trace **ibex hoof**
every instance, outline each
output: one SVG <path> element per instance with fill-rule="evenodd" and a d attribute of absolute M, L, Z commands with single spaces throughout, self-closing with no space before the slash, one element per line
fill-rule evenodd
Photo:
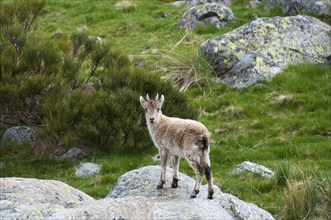
<path fill-rule="evenodd" d="M 213 199 L 214 190 L 213 192 L 213 190 L 208 192 L 208 197 L 206 198 L 210 199 Z"/>
<path fill-rule="evenodd" d="M 199 192 L 199 190 L 193 190 L 192 195 L 191 193 L 191 198 L 196 198 L 196 197 Z"/>
<path fill-rule="evenodd" d="M 171 188 L 177 188 L 178 186 L 178 179 L 173 178 L 172 185 L 171 183 Z"/>
<path fill-rule="evenodd" d="M 162 189 L 164 184 L 165 184 L 165 181 L 161 180 L 157 186 L 157 189 Z"/>

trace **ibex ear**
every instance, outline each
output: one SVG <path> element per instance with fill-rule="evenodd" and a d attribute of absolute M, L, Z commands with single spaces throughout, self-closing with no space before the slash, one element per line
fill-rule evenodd
<path fill-rule="evenodd" d="M 162 94 L 161 97 L 159 101 L 160 105 L 161 108 L 164 102 L 164 96 Z"/>
<path fill-rule="evenodd" d="M 146 102 L 142 96 L 140 96 L 140 102 L 143 108 L 145 108 L 145 104 Z"/>

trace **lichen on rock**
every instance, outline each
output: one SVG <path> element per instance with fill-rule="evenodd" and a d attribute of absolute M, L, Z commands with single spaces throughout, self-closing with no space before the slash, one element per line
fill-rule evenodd
<path fill-rule="evenodd" d="M 309 16 L 294 16 L 290 17 L 283 17 L 261 18 L 253 21 L 231 32 L 208 40 L 203 43 L 200 48 L 203 56 L 210 62 L 218 76 L 222 76 L 222 82 L 234 88 L 244 88 L 249 86 L 258 81 L 269 80 L 275 75 L 280 72 L 289 65 L 300 63 L 314 63 L 328 65 L 331 54 L 331 43 L 328 35 L 331 29 L 329 25 Z"/>

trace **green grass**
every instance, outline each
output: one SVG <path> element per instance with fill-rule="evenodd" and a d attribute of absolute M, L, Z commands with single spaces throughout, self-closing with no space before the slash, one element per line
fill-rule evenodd
<path fill-rule="evenodd" d="M 246 201 L 254 203 L 271 212 L 276 218 L 281 218 L 284 207 L 283 196 L 287 189 L 287 180 L 300 180 L 300 172 L 315 179 L 323 179 L 330 184 L 331 178 L 331 89 L 330 85 L 331 69 L 305 64 L 290 67 L 270 81 L 240 91 L 227 88 L 223 85 L 214 83 L 211 76 L 205 85 L 188 89 L 186 93 L 195 108 L 199 109 L 201 113 L 199 120 L 205 124 L 213 134 L 213 142 L 210 155 L 215 184 L 221 187 L 222 191 L 233 194 Z M 152 72 L 158 72 L 160 64 L 169 68 L 169 64 L 163 59 L 165 54 L 172 56 L 188 54 L 188 61 L 186 65 L 194 65 L 195 59 L 192 59 L 199 45 L 207 39 L 230 31 L 250 21 L 253 13 L 260 17 L 281 16 L 281 9 L 277 8 L 268 12 L 264 11 L 262 5 L 255 9 L 245 9 L 241 4 L 231 7 L 237 20 L 221 30 L 209 26 L 197 28 L 185 36 L 186 32 L 175 28 L 176 22 L 185 8 L 178 8 L 168 5 L 167 1 L 149 0 L 132 1 L 136 6 L 135 10 L 125 12 L 115 10 L 116 1 L 76 1 L 56 0 L 48 1 L 45 11 L 37 21 L 35 30 L 40 38 L 50 38 L 57 32 L 65 33 L 69 35 L 79 29 L 86 29 L 90 35 L 99 36 L 109 43 L 113 49 L 127 53 L 133 60 L 146 60 L 146 67 Z M 74 177 L 74 169 L 79 161 L 56 161 L 48 159 L 29 159 L 29 146 L 24 150 L 2 151 L 0 155 L 1 177 L 10 176 L 60 180 L 87 193 L 96 198 L 102 198 L 106 196 L 117 178 L 128 171 L 140 167 L 157 163 L 150 158 L 158 152 L 153 146 L 144 150 L 137 149 L 133 146 L 128 150 L 115 149 L 98 151 L 89 155 L 88 161 L 100 164 L 104 167 L 99 175 L 89 178 Z M 246 160 L 263 165 L 275 171 L 277 175 L 274 179 L 267 180 L 257 175 L 249 174 L 230 176 L 226 174 L 238 164 Z M 185 161 L 181 160 L 180 171 L 193 177 L 194 173 Z M 165 105 L 171 105 L 171 100 L 167 100 Z M 179 42 L 178 46 L 174 47 Z"/>
<path fill-rule="evenodd" d="M 203 95 L 200 89 L 192 89 L 188 92 L 195 102 L 195 107 L 203 109 L 207 112 L 201 115 L 200 121 L 204 122 L 211 131 L 221 130 L 221 134 L 214 132 L 213 137 L 215 143 L 211 151 L 211 158 L 216 182 L 222 185 L 223 190 L 238 196 L 243 199 L 255 203 L 277 215 L 281 210 L 281 194 L 286 183 L 280 184 L 275 179 L 269 180 L 250 174 L 238 176 L 228 176 L 227 173 L 236 165 L 246 160 L 262 164 L 279 173 L 281 164 L 286 163 L 292 169 L 298 170 L 316 178 L 323 175 L 330 182 L 331 158 L 331 144 L 330 140 L 331 122 L 330 108 L 331 104 L 330 84 L 331 70 L 311 65 L 300 65 L 290 67 L 281 74 L 277 75 L 274 80 L 254 87 L 239 91 L 228 89 L 219 85 L 214 85 L 211 94 Z M 292 97 L 287 99 L 279 101 L 280 96 Z M 295 175 L 289 175 L 288 179 L 296 179 Z"/>

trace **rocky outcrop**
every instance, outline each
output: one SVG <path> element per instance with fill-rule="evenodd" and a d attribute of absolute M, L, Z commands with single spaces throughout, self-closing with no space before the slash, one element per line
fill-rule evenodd
<path fill-rule="evenodd" d="M 177 24 L 177 27 L 181 29 L 182 28 L 194 28 L 198 25 L 202 25 L 209 24 L 219 28 L 220 27 L 222 27 L 226 25 L 231 21 L 235 19 L 234 15 L 231 9 L 224 5 L 213 3 L 205 3 L 207 4 L 197 5 L 191 8 L 182 15 Z"/>
<path fill-rule="evenodd" d="M 101 166 L 97 164 L 91 163 L 83 163 L 81 162 L 75 169 L 75 175 L 79 177 L 89 177 L 94 176 L 100 172 L 101 168 Z"/>
<path fill-rule="evenodd" d="M 274 176 L 274 172 L 271 170 L 261 165 L 247 161 L 244 161 L 233 169 L 233 170 L 228 173 L 230 175 L 234 175 L 239 174 L 245 172 L 250 172 L 258 174 L 266 178 L 271 178 Z"/>
<path fill-rule="evenodd" d="M 234 196 L 221 192 L 219 188 L 215 186 L 215 192 L 213 200 L 207 199 L 207 185 L 201 186 L 201 191 L 196 199 L 190 199 L 190 193 L 196 181 L 184 174 L 180 173 L 180 180 L 178 188 L 174 189 L 170 187 L 172 172 L 168 167 L 168 177 L 163 189 L 156 189 L 159 178 L 161 168 L 158 166 L 148 166 L 142 168 L 130 171 L 119 178 L 112 189 L 107 198 L 96 200 L 82 192 L 62 182 L 53 180 L 43 180 L 24 178 L 0 178 L 0 219 L 148 219 L 225 219 L 229 220 L 234 219 L 273 219 L 272 215 L 266 211 L 253 204 L 245 202 Z"/>
<path fill-rule="evenodd" d="M 73 188 L 66 184 L 59 181 L 49 180 L 42 180 L 22 178 L 0 178 L 0 219 L 152 219 L 152 214 L 151 207 L 147 199 L 142 197 L 113 199 L 107 198 L 99 200 L 94 200 L 93 198 L 78 190 Z"/>
<path fill-rule="evenodd" d="M 303 13 L 310 13 L 314 15 L 321 16 L 331 15 L 330 14 L 330 9 L 331 4 L 329 0 L 267 0 L 265 4 L 265 8 L 268 10 L 272 8 L 273 7 L 281 5 L 283 10 L 284 15 L 297 15 Z"/>
<path fill-rule="evenodd" d="M 244 88 L 249 86 L 258 81 L 270 80 L 276 74 L 280 72 L 290 64 L 306 63 L 329 64 L 331 55 L 331 44 L 329 34 L 331 29 L 330 26 L 314 18 L 307 16 L 294 16 L 292 17 L 283 17 L 261 18 L 253 21 L 231 32 L 208 40 L 203 43 L 200 48 L 202 55 L 210 62 L 218 76 L 222 76 L 221 81 L 231 87 L 238 88 Z"/>
<path fill-rule="evenodd" d="M 127 173 L 120 177 L 116 182 L 108 197 L 113 198 L 122 198 L 138 196 L 148 198 L 152 205 L 153 215 L 153 219 L 273 219 L 273 217 L 266 211 L 253 204 L 245 202 L 234 196 L 221 192 L 219 188 L 215 186 L 215 192 L 213 200 L 207 200 L 207 185 L 201 186 L 200 191 L 196 199 L 190 199 L 190 194 L 195 182 L 195 180 L 184 174 L 180 173 L 180 179 L 178 188 L 175 189 L 170 187 L 171 185 L 172 169 L 168 168 L 166 182 L 163 189 L 156 189 L 161 169 L 159 166 L 147 166 Z"/>
<path fill-rule="evenodd" d="M 25 142 L 33 142 L 35 139 L 35 137 L 33 129 L 27 126 L 16 126 L 8 129 L 6 131 L 3 135 L 0 143 L 2 144 L 0 145 L 5 145 L 10 142 L 13 142 L 18 144 L 22 144 Z"/>

